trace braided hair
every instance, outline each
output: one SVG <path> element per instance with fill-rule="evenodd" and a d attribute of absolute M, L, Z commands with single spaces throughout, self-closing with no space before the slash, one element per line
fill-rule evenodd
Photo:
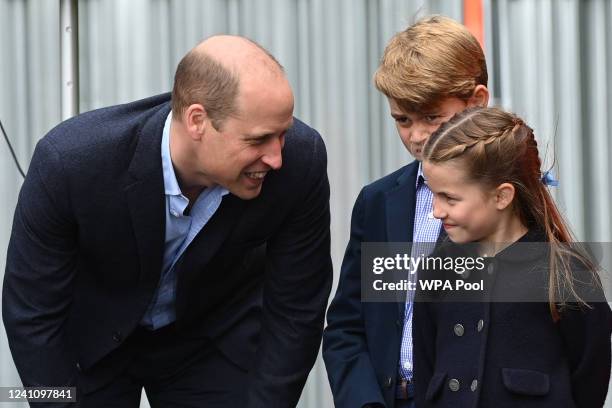
<path fill-rule="evenodd" d="M 559 320 L 559 312 L 569 297 L 581 304 L 588 306 L 584 300 L 578 295 L 569 262 L 570 257 L 578 258 L 593 274 L 593 281 L 599 283 L 594 265 L 581 251 L 568 250 L 566 245 L 561 244 L 575 242 L 571 231 L 542 180 L 541 162 L 533 130 L 518 116 L 498 108 L 483 108 L 477 107 L 458 113 L 431 135 L 423 150 L 424 160 L 434 164 L 450 161 L 460 161 L 470 180 L 492 189 L 503 183 L 509 183 L 514 186 L 516 193 L 513 203 L 513 209 L 523 224 L 530 229 L 538 229 L 543 231 L 550 246 L 550 268 L 548 294 L 550 310 L 554 320 Z"/>

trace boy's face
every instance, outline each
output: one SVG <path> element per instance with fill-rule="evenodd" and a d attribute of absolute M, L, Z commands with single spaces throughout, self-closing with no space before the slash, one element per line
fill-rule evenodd
<path fill-rule="evenodd" d="M 430 135 L 438 129 L 441 124 L 449 120 L 454 115 L 466 109 L 470 102 L 456 97 L 448 97 L 441 100 L 437 106 L 428 111 L 412 112 L 407 112 L 401 109 L 393 98 L 387 98 L 389 103 L 391 114 L 395 121 L 398 132 L 403 143 L 411 154 L 417 160 L 422 161 L 422 153 L 424 145 L 427 141 Z"/>

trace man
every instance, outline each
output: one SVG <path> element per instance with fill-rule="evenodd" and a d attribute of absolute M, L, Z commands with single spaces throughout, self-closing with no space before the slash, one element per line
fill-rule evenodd
<path fill-rule="evenodd" d="M 323 354 L 336 406 L 340 408 L 371 407 L 414 407 L 414 386 L 412 364 L 412 293 L 407 293 L 400 303 L 361 303 L 361 244 L 369 242 L 407 242 L 434 243 L 440 238 L 441 222 L 432 217 L 432 193 L 424 182 L 421 169 L 422 149 L 428 138 L 443 122 L 449 120 L 454 114 L 472 106 L 486 106 L 488 99 L 486 63 L 482 49 L 475 38 L 465 27 L 449 18 L 434 16 L 420 21 L 391 38 L 374 79 L 377 88 L 386 96 L 402 142 L 416 160 L 404 167 L 363 188 L 356 201 L 352 216 L 350 240 L 344 258 L 337 292 L 327 314 L 328 325 L 324 333 Z M 422 249 L 432 249 L 433 245 L 414 245 L 412 257 L 420 256 Z"/>
<path fill-rule="evenodd" d="M 153 407 L 294 407 L 317 355 L 331 282 L 329 191 L 324 143 L 318 133 L 293 117 L 293 95 L 286 76 L 277 61 L 258 45 L 242 37 L 214 36 L 199 44 L 184 57 L 177 68 L 173 93 L 87 113 L 60 124 L 38 143 L 16 209 L 3 290 L 3 316 L 13 356 L 24 386 L 77 386 L 80 407 L 138 407 L 143 386 Z"/>

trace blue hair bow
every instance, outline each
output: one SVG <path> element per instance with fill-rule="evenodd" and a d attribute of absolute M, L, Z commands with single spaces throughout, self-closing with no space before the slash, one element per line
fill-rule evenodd
<path fill-rule="evenodd" d="M 556 187 L 559 185 L 559 181 L 555 178 L 552 172 L 553 171 L 548 171 L 544 172 L 541 179 L 542 183 L 548 186 L 552 186 Z"/>

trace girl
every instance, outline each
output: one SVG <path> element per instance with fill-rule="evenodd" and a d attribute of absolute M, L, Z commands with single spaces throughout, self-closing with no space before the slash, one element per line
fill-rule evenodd
<path fill-rule="evenodd" d="M 432 135 L 424 148 L 423 170 L 428 184 L 434 195 L 434 217 L 441 219 L 451 242 L 440 247 L 433 257 L 455 256 L 468 250 L 456 244 L 478 243 L 480 255 L 494 247 L 493 257 L 487 258 L 483 274 L 486 288 L 480 302 L 455 302 L 466 299 L 453 292 L 438 295 L 437 302 L 416 302 L 413 327 L 417 408 L 428 407 L 603 407 L 610 377 L 610 335 L 612 328 L 612 314 L 603 294 L 594 266 L 577 252 L 569 256 L 563 245 L 572 242 L 570 233 L 545 185 L 551 178 L 541 173 L 537 145 L 533 132 L 520 118 L 496 108 L 478 108 L 459 113 Z M 500 296 L 509 295 L 508 288 L 522 290 L 530 302 L 499 302 Z M 576 277 L 577 264 L 587 273 Z M 430 273 L 419 272 L 419 280 Z M 417 299 L 423 299 L 422 292 L 417 292 Z M 548 244 L 526 244 L 543 241 Z"/>

